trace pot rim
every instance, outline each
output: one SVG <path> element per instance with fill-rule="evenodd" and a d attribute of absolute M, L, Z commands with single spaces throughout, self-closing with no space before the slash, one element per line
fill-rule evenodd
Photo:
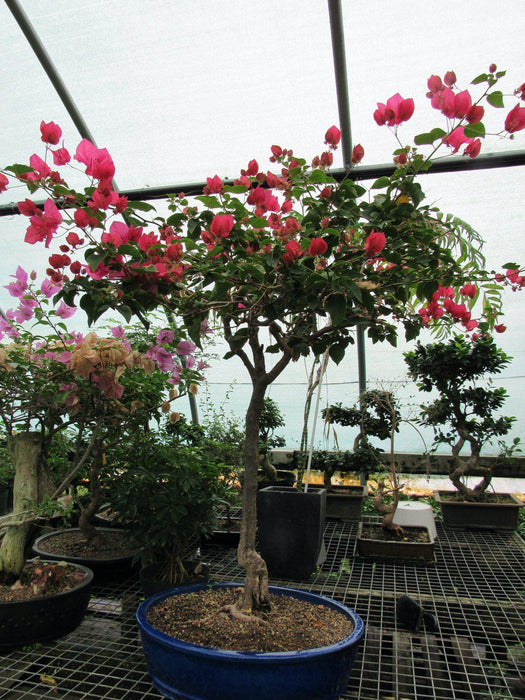
<path fill-rule="evenodd" d="M 75 567 L 82 570 L 87 574 L 86 578 L 78 582 L 73 586 L 64 591 L 56 592 L 43 596 L 36 596 L 27 600 L 15 601 L 0 601 L 0 606 L 14 606 L 24 604 L 32 603 L 36 604 L 40 601 L 45 601 L 65 596 L 82 588 L 88 587 L 93 583 L 94 573 L 90 568 L 80 563 L 69 561 L 65 562 L 68 566 Z M 44 564 L 50 564 L 55 565 L 60 562 L 56 560 L 46 560 L 37 556 L 27 559 L 26 563 L 37 562 Z"/>
<path fill-rule="evenodd" d="M 149 623 L 146 616 L 149 609 L 167 598 L 186 593 L 190 593 L 209 588 L 235 588 L 242 587 L 243 583 L 235 582 L 211 582 L 178 587 L 152 596 L 144 601 L 137 610 L 136 619 L 141 632 L 159 644 L 176 649 L 180 652 L 192 655 L 205 656 L 210 659 L 223 660 L 229 657 L 236 661 L 249 663 L 256 659 L 261 663 L 272 663 L 285 661 L 303 663 L 307 659 L 314 661 L 317 657 L 338 652 L 349 646 L 357 644 L 364 635 L 364 622 L 356 612 L 339 602 L 319 594 L 303 590 L 279 586 L 269 586 L 270 593 L 295 597 L 313 603 L 324 604 L 338 611 L 352 621 L 354 625 L 352 633 L 342 640 L 331 645 L 303 650 L 283 652 L 252 652 L 217 649 L 179 640 L 159 630 Z"/>

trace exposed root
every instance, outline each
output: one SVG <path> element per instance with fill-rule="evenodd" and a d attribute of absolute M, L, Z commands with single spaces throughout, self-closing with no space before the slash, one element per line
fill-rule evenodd
<path fill-rule="evenodd" d="M 218 613 L 226 613 L 233 617 L 234 619 L 245 622 L 254 622 L 261 625 L 267 626 L 268 622 L 256 616 L 242 611 L 237 608 L 235 604 L 230 604 L 222 607 L 218 610 Z"/>

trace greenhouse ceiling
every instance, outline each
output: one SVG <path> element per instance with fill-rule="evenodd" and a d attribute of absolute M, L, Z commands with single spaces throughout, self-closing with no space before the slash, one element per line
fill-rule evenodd
<path fill-rule="evenodd" d="M 336 167 L 348 167 L 352 143 L 362 143 L 366 153 L 363 165 L 356 168 L 356 177 L 374 176 L 391 162 L 392 140 L 386 130 L 379 130 L 371 117 L 377 103 L 397 91 L 416 99 L 415 127 L 425 110 L 426 78 L 453 68 L 464 85 L 493 61 L 520 80 L 519 68 L 523 65 L 521 0 L 511 0 L 497 6 L 485 0 L 472 6 L 437 2 L 369 0 L 302 0 L 268 1 L 259 7 L 242 0 L 175 2 L 164 0 L 90 0 L 6 0 L 0 7 L 2 34 L 2 162 L 25 159 L 38 147 L 40 119 L 53 120 L 62 126 L 66 145 L 78 141 L 80 133 L 109 150 L 117 164 L 116 182 L 122 191 L 147 188 L 151 197 L 198 183 L 216 172 L 235 177 L 253 156 L 263 163 L 274 142 L 308 155 L 320 150 L 325 129 L 334 122 L 342 126 L 344 142 Z M 524 164 L 525 152 L 513 148 L 513 141 L 496 139 L 477 161 L 457 156 L 441 167 L 468 168 Z"/>

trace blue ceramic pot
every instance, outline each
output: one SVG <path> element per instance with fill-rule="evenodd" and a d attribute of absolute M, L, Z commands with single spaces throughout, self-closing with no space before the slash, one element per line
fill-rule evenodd
<path fill-rule="evenodd" d="M 351 668 L 364 633 L 364 623 L 356 613 L 345 606 L 321 595 L 289 588 L 270 586 L 270 593 L 289 596 L 314 604 L 332 607 L 353 621 L 354 629 L 350 636 L 333 645 L 303 651 L 266 653 L 238 652 L 210 648 L 180 641 L 161 632 L 147 621 L 147 611 L 169 597 L 208 588 L 209 584 L 197 584 L 179 588 L 153 596 L 140 605 L 136 614 L 149 673 L 155 686 L 165 697 L 182 700 L 334 700 L 344 693 L 348 683 Z M 238 587 L 239 583 L 215 583 L 213 588 Z"/>

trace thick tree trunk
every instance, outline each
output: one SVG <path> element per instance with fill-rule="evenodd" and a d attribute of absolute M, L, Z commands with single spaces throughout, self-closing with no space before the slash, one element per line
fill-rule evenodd
<path fill-rule="evenodd" d="M 238 562 L 245 569 L 246 575 L 241 608 L 245 611 L 267 606 L 269 597 L 267 567 L 261 556 L 257 553 L 255 548 L 257 525 L 257 479 L 259 463 L 258 443 L 259 419 L 262 412 L 266 387 L 266 383 L 260 382 L 254 382 L 250 403 L 246 414 L 244 456 L 244 475 L 241 530 L 238 551 Z"/>
<path fill-rule="evenodd" d="M 41 456 L 42 445 L 40 433 L 32 432 L 23 432 L 10 437 L 9 444 L 15 470 L 13 505 L 13 516 L 20 515 L 19 521 L 24 518 L 23 514 L 39 503 L 40 490 L 39 481 L 39 464 Z M 19 578 L 25 563 L 24 551 L 32 526 L 32 521 L 23 524 L 10 527 L 6 530 L 0 549 L 0 575 L 7 578 Z"/>

